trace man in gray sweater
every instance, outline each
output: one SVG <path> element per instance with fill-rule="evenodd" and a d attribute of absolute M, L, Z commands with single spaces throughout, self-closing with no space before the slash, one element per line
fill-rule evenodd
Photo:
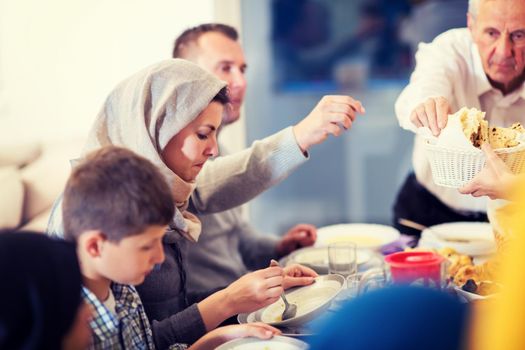
<path fill-rule="evenodd" d="M 198 243 L 191 246 L 187 252 L 187 287 L 189 291 L 198 292 L 228 285 L 249 271 L 267 267 L 270 259 L 283 257 L 296 249 L 312 245 L 316 239 L 316 227 L 306 224 L 300 224 L 293 227 L 280 238 L 261 234 L 245 219 L 241 206 L 227 211 L 199 216 L 202 223 L 202 234 Z M 242 48 L 238 40 L 238 33 L 234 28 L 223 24 L 205 24 L 188 29 L 174 41 L 173 58 L 182 58 L 192 61 L 227 82 L 232 106 L 230 112 L 223 117 L 223 125 L 232 124 L 239 119 L 247 85 L 244 74 L 247 66 Z M 288 158 L 297 160 L 288 169 L 289 173 L 308 159 L 299 147 L 289 147 Z M 297 132 L 290 127 L 278 133 L 289 144 L 300 143 Z M 325 99 L 320 102 L 321 107 L 328 107 L 329 103 Z M 221 155 L 229 154 L 222 144 L 220 150 Z M 283 162 L 283 167 L 293 163 Z"/>

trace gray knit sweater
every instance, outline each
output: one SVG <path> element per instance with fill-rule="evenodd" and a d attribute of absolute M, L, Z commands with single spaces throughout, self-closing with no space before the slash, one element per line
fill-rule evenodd
<path fill-rule="evenodd" d="M 243 207 L 237 207 L 232 209 L 212 214 L 198 215 L 202 225 L 202 233 L 197 244 L 189 245 L 185 256 L 187 276 L 186 285 L 188 292 L 195 292 L 223 288 L 250 271 L 260 269 L 268 266 L 271 259 L 277 258 L 276 246 L 279 240 L 276 236 L 260 234 L 244 216 Z M 221 148 L 221 156 L 230 155 L 222 144 Z"/>
<path fill-rule="evenodd" d="M 198 216 L 202 224 L 202 233 L 197 244 L 190 245 L 187 254 L 187 290 L 191 292 L 223 287 L 228 285 L 249 271 L 267 267 L 271 258 L 277 258 L 276 245 L 278 241 L 278 237 L 261 235 L 243 216 L 241 206 L 224 212 Z"/>

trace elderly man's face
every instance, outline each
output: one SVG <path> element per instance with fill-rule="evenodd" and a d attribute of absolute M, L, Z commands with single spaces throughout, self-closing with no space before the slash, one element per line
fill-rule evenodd
<path fill-rule="evenodd" d="M 506 92 L 510 92 L 520 85 L 523 80 L 523 74 L 525 67 L 525 0 L 480 0 L 477 18 L 473 18 L 469 13 L 468 24 L 474 40 L 478 47 L 485 72 L 495 86 Z"/>

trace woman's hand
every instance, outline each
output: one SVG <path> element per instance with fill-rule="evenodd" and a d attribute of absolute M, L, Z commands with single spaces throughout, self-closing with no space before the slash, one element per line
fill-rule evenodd
<path fill-rule="evenodd" d="M 282 286 L 284 290 L 292 287 L 309 285 L 313 283 L 315 279 L 318 275 L 315 271 L 305 266 L 298 264 L 293 264 L 284 268 L 284 278 Z"/>
<path fill-rule="evenodd" d="M 282 287 L 284 274 L 283 269 L 279 267 L 270 267 L 246 274 L 231 284 L 224 290 L 226 294 L 226 301 L 232 310 L 234 314 L 251 312 L 275 302 L 283 291 Z"/>
<path fill-rule="evenodd" d="M 312 283 L 317 275 L 317 273 L 311 269 L 298 264 L 294 264 L 283 268 L 277 266 L 273 266 L 246 274 L 232 283 L 226 288 L 215 293 L 197 304 L 207 330 L 209 331 L 213 329 L 226 319 L 236 314 L 252 312 L 273 303 L 278 300 L 284 289 L 296 286 L 308 285 Z"/>
<path fill-rule="evenodd" d="M 232 283 L 226 288 L 214 293 L 197 304 L 207 330 L 212 330 L 229 317 L 241 313 L 246 313 L 255 311 L 276 301 L 280 296 L 283 291 L 283 283 L 284 273 L 281 267 L 275 266 L 248 273 Z"/>
<path fill-rule="evenodd" d="M 470 194 L 475 197 L 486 196 L 490 197 L 492 199 L 508 199 L 509 189 L 514 182 L 516 177 L 509 169 L 503 161 L 492 149 L 486 142 L 481 147 L 486 157 L 486 162 L 485 166 L 471 181 L 458 190 L 461 194 Z"/>
<path fill-rule="evenodd" d="M 357 113 L 362 114 L 366 112 L 360 101 L 356 100 L 349 96 L 335 95 L 329 96 L 324 96 L 314 108 L 306 117 L 293 127 L 293 131 L 297 142 L 302 151 L 305 152 L 312 146 L 324 142 L 329 135 L 338 136 L 345 130 L 350 129 Z"/>

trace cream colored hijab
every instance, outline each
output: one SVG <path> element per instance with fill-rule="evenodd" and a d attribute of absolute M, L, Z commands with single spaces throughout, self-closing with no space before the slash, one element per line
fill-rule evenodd
<path fill-rule="evenodd" d="M 171 139 L 182 129 L 197 117 L 209 104 L 213 98 L 226 84 L 193 63 L 180 59 L 171 59 L 149 66 L 120 83 L 109 95 L 89 134 L 83 155 L 101 147 L 112 145 L 125 147 L 148 159 L 158 167 L 171 187 L 177 209 L 171 225 L 178 232 L 193 241 L 197 241 L 201 228 L 198 218 L 186 210 L 189 197 L 193 191 L 195 184 L 186 182 L 168 168 L 162 159 L 161 152 Z M 176 239 L 170 231 L 167 236 L 168 240 Z"/>

